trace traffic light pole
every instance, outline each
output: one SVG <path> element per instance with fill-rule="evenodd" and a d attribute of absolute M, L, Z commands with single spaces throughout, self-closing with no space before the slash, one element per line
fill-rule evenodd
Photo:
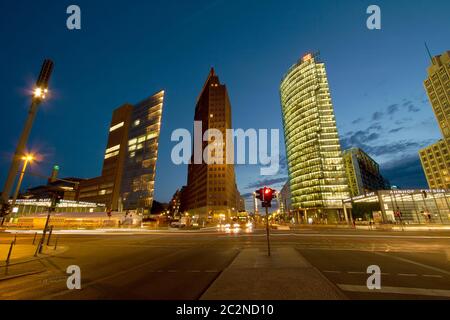
<path fill-rule="evenodd" d="M 268 209 L 267 205 L 266 207 L 266 233 L 268 249 L 268 255 L 270 258 L 271 254 L 270 242 L 269 227 L 268 210 Z"/>

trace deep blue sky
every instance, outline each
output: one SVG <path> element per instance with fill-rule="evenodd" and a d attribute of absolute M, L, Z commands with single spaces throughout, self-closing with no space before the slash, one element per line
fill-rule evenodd
<path fill-rule="evenodd" d="M 0 102 L 2 114 L 0 160 L 0 181 L 3 185 L 9 161 L 28 109 L 29 99 L 26 95 L 44 58 L 49 57 L 55 61 L 55 71 L 51 83 L 52 99 L 40 109 L 29 144 L 30 148 L 42 154 L 42 161 L 32 166 L 32 171 L 48 175 L 53 164 L 60 164 L 62 176 L 92 177 L 100 174 L 111 111 L 125 102 L 135 103 L 162 89 L 166 90 L 166 97 L 156 181 L 156 200 L 168 201 L 175 190 L 185 183 L 187 167 L 173 165 L 170 160 L 171 148 L 175 145 L 170 140 L 171 132 L 177 128 L 191 129 L 196 98 L 211 67 L 214 66 L 222 82 L 227 84 L 233 111 L 234 128 L 282 128 L 279 94 L 279 83 L 286 70 L 308 51 L 320 51 L 322 60 L 326 63 L 339 132 L 344 146 L 361 146 L 376 159 L 391 182 L 402 187 L 425 187 L 426 183 L 417 154 L 418 149 L 440 138 L 439 130 L 422 85 L 429 62 L 423 43 L 427 41 L 434 55 L 450 49 L 449 19 L 450 4 L 449 0 L 419 1 L 330 1 L 270 1 L 266 0 L 128 1 L 97 0 L 81 1 L 29 1 L 17 0 L 0 2 Z M 236 168 L 238 185 L 242 193 L 247 193 L 263 182 L 258 166 L 241 166 Z M 382 8 L 382 31 L 369 31 L 366 27 L 366 8 L 374 2 Z M 66 30 L 66 7 L 77 3 L 82 9 L 82 31 Z M 270 179 L 273 186 L 279 188 L 286 177 L 286 169 Z M 37 178 L 25 179 L 24 188 L 42 182 Z"/>

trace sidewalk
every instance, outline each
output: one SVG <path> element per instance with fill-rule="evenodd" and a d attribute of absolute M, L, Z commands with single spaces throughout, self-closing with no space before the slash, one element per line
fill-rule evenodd
<path fill-rule="evenodd" d="M 347 298 L 316 269 L 308 263 L 295 248 L 274 248 L 270 258 L 265 250 L 253 249 L 243 249 L 228 268 L 224 270 L 217 279 L 202 296 L 200 300 L 341 300 Z"/>
<path fill-rule="evenodd" d="M 11 252 L 10 261 L 8 268 L 6 266 L 6 261 L 10 248 L 10 244 L 0 244 L 0 282 L 6 280 L 28 275 L 45 272 L 46 270 L 40 262 L 39 264 L 39 260 L 59 254 L 67 250 L 67 248 L 59 245 L 55 251 L 53 246 L 44 246 L 43 249 L 42 254 L 38 254 L 35 258 L 35 254 L 37 246 L 30 244 L 18 244 L 14 245 Z"/>

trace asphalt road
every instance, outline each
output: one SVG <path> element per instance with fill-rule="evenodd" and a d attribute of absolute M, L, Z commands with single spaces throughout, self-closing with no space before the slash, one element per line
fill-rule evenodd
<path fill-rule="evenodd" d="M 38 273 L 0 282 L 0 299 L 115 299 L 192 300 L 199 299 L 203 294 L 244 248 L 266 248 L 265 235 L 263 229 L 251 234 L 229 235 L 215 232 L 138 234 L 59 235 L 58 245 L 68 248 L 57 256 L 11 267 L 17 272 L 34 271 Z M 419 233 L 403 232 L 376 232 L 349 230 L 306 230 L 272 232 L 271 241 L 273 247 L 293 247 L 311 264 L 315 267 L 350 299 L 450 299 L 450 232 Z M 371 265 L 378 265 L 381 270 L 382 291 L 367 291 L 367 267 Z M 82 290 L 68 290 L 66 286 L 67 275 L 66 270 L 71 264 L 81 267 Z M 18 235 L 18 243 L 28 243 L 32 241 L 32 235 Z M 12 236 L 8 234 L 0 234 L 0 241 L 10 241 Z"/>

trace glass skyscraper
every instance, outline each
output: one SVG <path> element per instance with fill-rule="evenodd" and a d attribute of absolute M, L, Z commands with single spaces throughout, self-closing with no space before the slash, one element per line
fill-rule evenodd
<path fill-rule="evenodd" d="M 132 113 L 128 137 L 128 153 L 125 161 L 121 192 L 124 209 L 139 209 L 150 210 L 153 202 L 154 187 L 160 130 L 164 97 L 164 90 L 135 105 Z"/>
<path fill-rule="evenodd" d="M 149 213 L 153 202 L 154 184 L 162 113 L 164 98 L 164 91 L 161 91 L 135 105 L 126 104 L 114 110 L 110 126 L 101 176 L 85 180 L 80 183 L 79 194 L 79 200 L 105 204 L 107 209 L 116 211 L 124 209 L 135 210 L 145 214 Z"/>
<path fill-rule="evenodd" d="M 292 206 L 296 210 L 301 210 L 308 217 L 315 217 L 330 222 L 341 217 L 342 201 L 349 197 L 347 181 L 335 119 L 326 72 L 324 63 L 320 62 L 317 56 L 308 53 L 297 63 L 290 68 L 282 81 L 280 90 L 286 148 L 288 164 Z"/>

